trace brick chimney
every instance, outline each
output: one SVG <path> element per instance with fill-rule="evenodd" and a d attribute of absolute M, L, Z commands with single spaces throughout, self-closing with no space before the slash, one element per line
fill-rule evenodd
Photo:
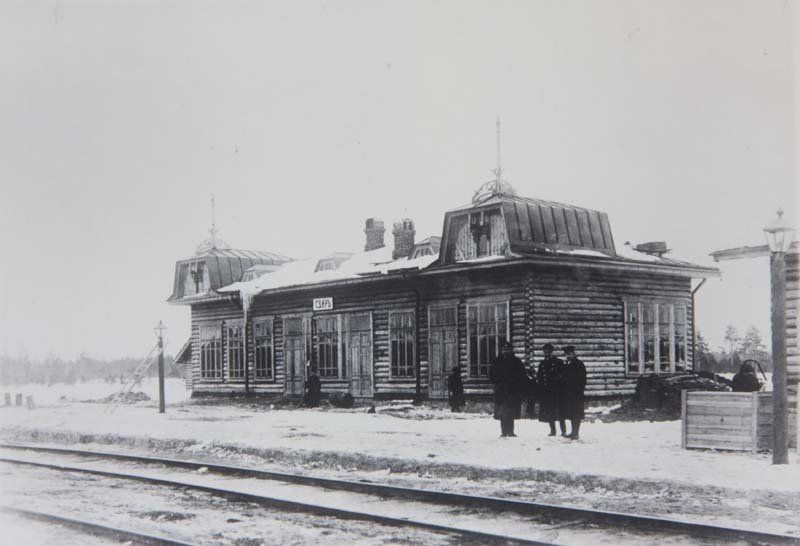
<path fill-rule="evenodd" d="M 395 260 L 402 257 L 409 257 L 413 249 L 415 242 L 415 228 L 412 219 L 405 218 L 399 222 L 395 222 L 393 227 L 394 243 L 394 248 L 392 256 Z"/>
<path fill-rule="evenodd" d="M 376 218 L 369 218 L 366 219 L 364 232 L 366 236 L 366 243 L 364 249 L 366 251 L 376 250 L 385 246 L 384 241 L 384 236 L 385 230 L 383 221 Z"/>

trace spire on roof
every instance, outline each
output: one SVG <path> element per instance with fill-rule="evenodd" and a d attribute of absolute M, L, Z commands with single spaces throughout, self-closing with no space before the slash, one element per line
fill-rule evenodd
<path fill-rule="evenodd" d="M 511 195 L 516 195 L 515 191 L 508 181 L 503 179 L 503 171 L 501 161 L 501 124 L 499 116 L 496 120 L 496 168 L 490 171 L 495 175 L 495 179 L 482 184 L 475 192 L 472 199 L 473 203 L 477 203 L 489 197 L 502 194 Z"/>
<path fill-rule="evenodd" d="M 218 232 L 215 221 L 215 198 L 212 193 L 211 200 L 211 227 L 209 230 L 210 237 L 202 242 L 196 249 L 196 254 L 204 254 L 214 250 L 227 250 L 231 247 L 225 242 L 217 237 Z"/>

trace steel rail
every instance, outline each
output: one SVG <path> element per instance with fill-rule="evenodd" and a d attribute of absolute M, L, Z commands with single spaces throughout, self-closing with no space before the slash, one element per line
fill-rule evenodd
<path fill-rule="evenodd" d="M 353 481 L 263 470 L 188 460 L 173 459 L 109 452 L 81 450 L 25 444 L 0 444 L 0 448 L 46 452 L 87 457 L 99 457 L 124 461 L 162 465 L 197 470 L 201 468 L 223 475 L 250 477 L 352 492 L 456 506 L 514 512 L 522 515 L 545 517 L 562 520 L 577 520 L 605 525 L 617 525 L 629 529 L 729 540 L 736 539 L 753 542 L 762 542 L 800 546 L 800 537 L 790 535 L 715 525 L 706 523 L 643 515 L 565 506 L 495 497 L 479 496 L 373 483 L 368 481 Z"/>
<path fill-rule="evenodd" d="M 509 535 L 503 535 L 444 525 L 429 523 L 411 519 L 392 517 L 278 498 L 161 478 L 41 462 L 0 457 L 0 462 L 49 469 L 64 472 L 75 472 L 117 479 L 127 480 L 181 489 L 198 491 L 225 498 L 234 502 L 248 502 L 271 508 L 350 520 L 357 520 L 397 527 L 412 527 L 434 532 L 458 536 L 463 539 L 481 544 L 521 544 L 539 546 L 554 546 L 553 544 Z M 95 455 L 103 455 L 99 452 Z"/>
<path fill-rule="evenodd" d="M 95 522 L 80 520 L 43 512 L 16 508 L 8 506 L 0 506 L 0 511 L 20 516 L 25 518 L 63 526 L 88 534 L 105 538 L 115 539 L 121 542 L 132 542 L 136 544 L 159 546 L 194 546 L 189 543 L 106 525 Z"/>

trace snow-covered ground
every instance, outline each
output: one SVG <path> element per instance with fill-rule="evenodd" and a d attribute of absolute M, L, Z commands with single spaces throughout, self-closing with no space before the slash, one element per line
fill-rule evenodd
<path fill-rule="evenodd" d="M 312 460 L 317 453 L 323 459 L 368 470 L 392 467 L 477 468 L 490 473 L 509 471 L 532 478 L 541 471 L 612 478 L 665 481 L 739 489 L 769 489 L 777 491 L 800 491 L 800 467 L 796 451 L 791 452 L 791 465 L 772 465 L 769 454 L 752 455 L 745 453 L 684 450 L 680 447 L 680 421 L 646 422 L 585 423 L 581 431 L 582 439 L 577 442 L 546 436 L 546 425 L 530 420 L 517 421 L 517 438 L 499 438 L 499 424 L 486 414 L 452 414 L 442 410 L 413 408 L 402 404 L 381 406 L 371 415 L 364 409 L 344 410 L 270 409 L 268 405 L 203 405 L 173 402 L 163 416 L 154 411 L 154 401 L 118 407 L 115 412 L 104 411 L 104 404 L 62 401 L 59 396 L 42 397 L 36 410 L 13 407 L 0 409 L 0 431 L 5 435 L 27 435 L 34 430 L 44 439 L 57 432 L 51 439 L 80 438 L 84 441 L 123 442 L 122 437 L 135 437 L 139 440 L 177 442 L 200 453 L 231 447 L 249 452 L 279 450 Z M 167 400 L 176 401 L 180 398 L 174 392 Z"/>
<path fill-rule="evenodd" d="M 34 401 L 37 406 L 46 406 L 68 402 L 77 402 L 103 399 L 120 391 L 123 385 L 118 382 L 110 383 L 100 380 L 85 381 L 72 384 L 57 383 L 50 386 L 43 384 L 5 385 L 0 384 L 0 401 L 5 393 L 10 393 L 14 404 L 16 393 L 23 394 L 23 404 L 26 396 L 34 396 Z M 181 378 L 165 378 L 165 397 L 169 403 L 178 403 L 187 401 L 191 393 L 186 390 L 185 383 Z M 155 402 L 158 396 L 158 379 L 147 377 L 142 379 L 141 384 L 132 390 L 145 393 Z"/>

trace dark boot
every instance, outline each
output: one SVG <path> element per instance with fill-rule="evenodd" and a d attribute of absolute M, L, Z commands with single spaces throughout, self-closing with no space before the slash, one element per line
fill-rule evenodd
<path fill-rule="evenodd" d="M 507 431 L 508 431 L 508 436 L 511 437 L 516 437 L 516 435 L 514 432 L 514 425 L 515 427 L 514 419 L 509 419 Z"/>
<path fill-rule="evenodd" d="M 550 421 L 549 423 L 550 431 L 549 436 L 556 436 L 556 430 L 555 421 Z"/>
<path fill-rule="evenodd" d="M 559 423 L 561 434 L 562 437 L 567 437 L 566 426 L 565 420 L 561 419 Z"/>
<path fill-rule="evenodd" d="M 581 421 L 577 419 L 573 419 L 572 421 L 571 419 L 571 425 L 572 431 L 570 435 L 569 434 L 569 438 L 575 440 L 579 439 L 579 433 L 581 422 Z"/>

